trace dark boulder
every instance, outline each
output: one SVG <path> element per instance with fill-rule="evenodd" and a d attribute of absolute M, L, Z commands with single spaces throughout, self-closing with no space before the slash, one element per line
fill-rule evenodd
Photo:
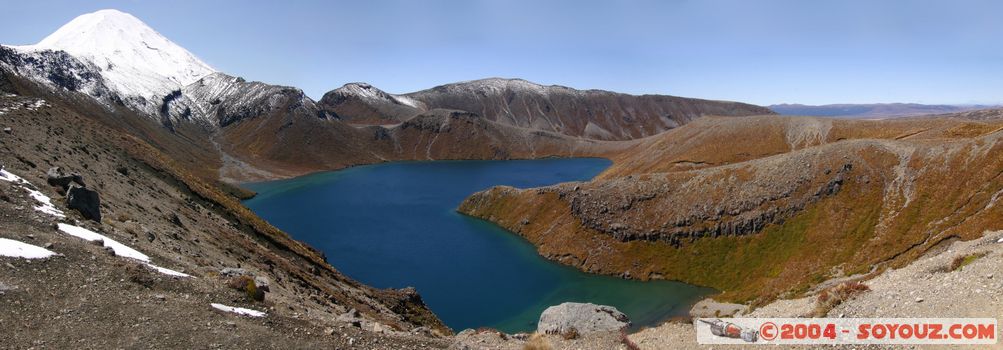
<path fill-rule="evenodd" d="M 78 210 L 84 218 L 99 222 L 101 221 L 100 204 L 99 194 L 95 191 L 79 186 L 76 184 L 71 184 L 66 192 L 67 208 Z"/>
<path fill-rule="evenodd" d="M 81 186 L 86 186 L 81 175 L 77 173 L 70 173 L 68 174 L 64 173 L 60 167 L 51 167 L 47 173 L 47 181 L 49 185 L 60 187 L 65 190 L 69 187 L 71 183 L 75 183 Z"/>

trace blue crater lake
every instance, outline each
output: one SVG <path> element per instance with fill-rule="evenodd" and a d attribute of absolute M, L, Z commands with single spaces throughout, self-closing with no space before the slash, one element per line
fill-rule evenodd
<path fill-rule="evenodd" d="M 525 188 L 591 179 L 611 164 L 609 160 L 589 158 L 532 160 L 400 162 L 356 167 L 284 180 L 247 184 L 247 188 L 258 192 L 257 196 L 244 202 L 248 207 L 272 224 L 325 253 L 330 263 L 348 276 L 378 288 L 415 287 L 432 310 L 449 326 L 457 331 L 468 328 L 491 327 L 507 332 L 533 331 L 540 314 L 546 307 L 569 301 L 612 305 L 627 314 L 637 327 L 656 324 L 673 316 L 684 315 L 695 301 L 713 290 L 670 281 L 641 282 L 590 274 L 543 259 L 529 242 L 491 223 L 457 213 L 456 208 L 470 194 L 499 184 Z"/>

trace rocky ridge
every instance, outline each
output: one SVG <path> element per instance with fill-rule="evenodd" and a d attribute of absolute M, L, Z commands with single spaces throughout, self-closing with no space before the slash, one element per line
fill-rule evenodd
<path fill-rule="evenodd" d="M 367 84 L 350 84 L 328 93 L 319 103 L 324 109 L 356 122 L 365 122 L 377 124 L 393 124 L 405 120 L 421 111 L 444 109 L 467 111 L 502 124 L 597 140 L 628 140 L 652 135 L 680 126 L 704 115 L 742 116 L 749 115 L 775 114 L 767 108 L 733 102 L 715 101 L 659 95 L 635 96 L 599 90 L 578 90 L 557 85 L 546 86 L 519 79 L 491 78 L 443 85 L 429 89 L 401 95 L 388 94 Z"/>

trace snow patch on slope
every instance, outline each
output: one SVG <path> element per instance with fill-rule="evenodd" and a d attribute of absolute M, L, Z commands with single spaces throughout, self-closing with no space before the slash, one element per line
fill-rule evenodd
<path fill-rule="evenodd" d="M 4 238 L 0 238 L 0 256 L 20 258 L 31 259 L 38 259 L 50 257 L 56 255 L 56 253 L 41 247 L 28 244 L 18 241 Z"/>
<path fill-rule="evenodd" d="M 63 232 L 88 241 L 102 241 L 104 246 L 112 248 L 116 255 L 133 259 L 148 263 L 151 259 L 146 255 L 140 252 L 105 236 L 81 227 L 60 223 L 58 223 L 58 229 Z"/>
<path fill-rule="evenodd" d="M 216 309 L 226 312 L 234 313 L 240 315 L 248 316 L 253 317 L 265 317 L 267 313 L 259 311 L 245 308 L 235 307 L 225 305 L 216 303 L 211 303 L 211 306 Z"/>
<path fill-rule="evenodd" d="M 0 180 L 11 182 L 18 184 L 29 193 L 29 195 L 40 204 L 33 208 L 37 211 L 60 218 L 65 217 L 62 211 L 56 208 L 52 203 L 50 198 L 34 188 L 29 182 L 18 176 L 0 168 Z"/>
<path fill-rule="evenodd" d="M 114 251 L 115 255 L 137 260 L 143 263 L 149 267 L 161 273 L 172 276 L 179 277 L 193 277 L 187 274 L 151 264 L 149 256 L 105 236 L 82 227 L 59 223 L 57 228 L 61 231 L 70 235 L 92 242 L 101 241 L 104 247 L 109 247 Z"/>
<path fill-rule="evenodd" d="M 160 273 L 171 276 L 178 277 L 192 277 L 191 275 L 183 273 L 178 271 L 165 268 L 161 267 L 151 264 L 148 263 L 147 266 L 155 270 Z"/>

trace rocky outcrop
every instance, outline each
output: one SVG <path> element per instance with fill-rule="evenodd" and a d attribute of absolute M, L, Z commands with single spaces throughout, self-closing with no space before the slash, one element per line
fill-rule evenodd
<path fill-rule="evenodd" d="M 46 172 L 47 179 L 47 183 L 52 186 L 56 186 L 60 187 L 64 190 L 68 189 L 71 183 L 75 183 L 81 186 L 86 186 L 81 175 L 77 173 L 72 173 L 68 174 L 64 173 L 60 167 L 52 167 Z"/>
<path fill-rule="evenodd" d="M 68 208 L 76 210 L 85 218 L 100 223 L 102 218 L 100 208 L 100 195 L 95 191 L 72 183 L 66 191 L 66 202 Z"/>
<path fill-rule="evenodd" d="M 170 98 L 170 104 L 165 97 L 162 114 L 175 121 L 188 121 L 200 123 L 210 128 L 221 128 L 240 121 L 259 117 L 272 116 L 304 115 L 312 118 L 325 117 L 324 113 L 318 110 L 313 100 L 306 96 L 302 90 L 292 87 L 268 84 L 260 82 L 249 82 L 242 78 L 220 73 L 212 73 L 177 91 L 177 96 Z"/>
<path fill-rule="evenodd" d="M 57 187 L 60 193 L 65 193 L 67 207 L 78 211 L 85 219 L 89 219 L 97 222 L 101 222 L 100 195 L 95 191 L 87 188 L 82 175 L 78 173 L 65 173 L 61 167 L 56 166 L 50 168 L 46 173 L 46 177 L 47 183 L 51 186 Z"/>
<path fill-rule="evenodd" d="M 654 174 L 646 176 L 633 176 L 579 185 L 564 185 L 556 188 L 560 196 L 569 202 L 573 215 L 581 220 L 584 226 L 610 235 L 621 241 L 644 240 L 655 240 L 678 244 L 702 237 L 733 236 L 757 233 L 767 225 L 780 223 L 798 213 L 808 205 L 838 193 L 846 178 L 852 174 L 853 164 L 850 160 L 834 161 L 817 152 L 803 152 L 797 156 L 779 159 L 754 167 L 747 166 L 715 168 L 683 174 Z M 741 172 L 743 176 L 736 176 L 736 172 Z"/>
<path fill-rule="evenodd" d="M 349 83 L 324 95 L 318 103 L 321 109 L 333 115 L 337 118 L 351 123 L 376 125 L 400 123 L 425 110 L 424 106 L 412 99 L 403 96 L 390 94 L 368 84 L 364 83 Z"/>
<path fill-rule="evenodd" d="M 538 323 L 537 332 L 547 334 L 586 334 L 598 332 L 621 331 L 629 327 L 631 323 L 627 316 L 612 306 L 598 305 L 590 303 L 578 303 L 566 302 L 546 309 L 541 315 Z"/>
<path fill-rule="evenodd" d="M 110 94 L 110 90 L 106 86 L 97 68 L 74 57 L 62 51 L 41 50 L 35 51 L 19 50 L 12 47 L 0 46 L 0 66 L 8 69 L 16 74 L 26 77 L 47 86 L 68 91 L 82 91 L 98 99 L 105 97 Z"/>

